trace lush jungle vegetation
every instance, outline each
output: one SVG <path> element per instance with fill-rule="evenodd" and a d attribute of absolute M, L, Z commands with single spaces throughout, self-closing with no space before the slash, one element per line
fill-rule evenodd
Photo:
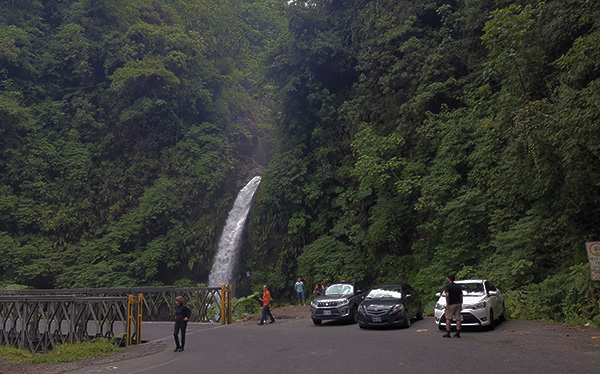
<path fill-rule="evenodd" d="M 600 2 L 589 0 L 306 0 L 108 0 L 0 1 L 0 281 L 3 287 L 79 287 L 205 283 L 223 223 L 241 180 L 265 166 L 245 239 L 242 266 L 252 270 L 255 287 L 269 282 L 273 294 L 291 298 L 295 277 L 302 276 L 310 289 L 318 280 L 361 280 L 368 284 L 407 280 L 431 302 L 444 283 L 444 273 L 455 272 L 459 278 L 487 278 L 504 290 L 512 317 L 600 323 L 598 300 L 600 285 L 590 279 L 584 242 L 600 239 L 600 9 Z"/>
<path fill-rule="evenodd" d="M 243 172 L 265 161 L 269 151 L 261 142 L 270 133 L 268 88 L 256 83 L 264 66 L 257 63 L 285 24 L 277 1 L 135 0 L 0 1 L 0 281 L 7 287 L 55 288 L 171 284 L 180 280 L 207 277 L 220 232 Z"/>

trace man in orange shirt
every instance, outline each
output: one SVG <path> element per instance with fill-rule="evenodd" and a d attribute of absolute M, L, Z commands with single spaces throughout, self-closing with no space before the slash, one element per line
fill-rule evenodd
<path fill-rule="evenodd" d="M 267 285 L 263 285 L 263 295 L 261 299 L 263 303 L 263 305 L 260 322 L 259 321 L 258 325 L 263 325 L 265 321 L 266 323 L 267 316 L 272 320 L 268 323 L 274 323 L 275 321 L 274 317 L 273 316 L 270 311 L 269 305 L 272 300 L 270 293 L 267 287 Z"/>

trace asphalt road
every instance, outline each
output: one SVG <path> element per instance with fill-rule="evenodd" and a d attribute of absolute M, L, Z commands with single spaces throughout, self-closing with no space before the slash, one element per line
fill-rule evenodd
<path fill-rule="evenodd" d="M 225 373 L 229 374 L 276 373 L 445 373 L 600 373 L 600 330 L 571 328 L 556 324 L 508 320 L 492 331 L 463 331 L 462 338 L 445 339 L 430 317 L 420 321 L 415 321 L 409 329 L 383 330 L 364 330 L 353 324 L 327 323 L 315 327 L 309 319 L 279 319 L 276 323 L 257 326 L 255 322 L 237 323 L 229 326 L 189 323 L 185 352 L 174 353 L 170 323 L 144 323 L 143 338 L 167 345 L 161 353 L 136 359 L 87 367 L 70 373 L 176 373 Z"/>

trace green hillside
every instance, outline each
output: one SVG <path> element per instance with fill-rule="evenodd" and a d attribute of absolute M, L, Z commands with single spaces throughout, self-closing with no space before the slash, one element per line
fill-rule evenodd
<path fill-rule="evenodd" d="M 599 308 L 600 283 L 591 280 L 584 242 L 600 239 L 600 5 L 591 0 L 506 1 L 500 0 L 175 0 L 88 0 L 20 1 L 0 0 L 0 288 L 53 288 L 205 283 L 221 229 L 238 188 L 254 173 L 263 172 L 243 246 L 242 266 L 253 271 L 254 288 L 267 281 L 279 299 L 292 295 L 294 280 L 300 275 L 310 287 L 319 280 L 362 280 L 367 284 L 408 280 L 431 303 L 444 283 L 444 273 L 455 272 L 458 278 L 488 278 L 506 293 L 510 316 L 600 325 Z"/>

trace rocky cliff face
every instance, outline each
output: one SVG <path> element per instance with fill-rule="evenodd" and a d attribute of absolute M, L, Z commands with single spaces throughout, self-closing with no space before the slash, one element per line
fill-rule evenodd
<path fill-rule="evenodd" d="M 271 143 L 270 133 L 255 131 L 255 133 L 247 136 L 239 140 L 235 150 L 237 163 L 235 169 L 236 181 L 236 186 L 238 190 L 244 186 L 254 177 L 261 174 L 267 166 L 272 156 L 273 147 Z"/>

